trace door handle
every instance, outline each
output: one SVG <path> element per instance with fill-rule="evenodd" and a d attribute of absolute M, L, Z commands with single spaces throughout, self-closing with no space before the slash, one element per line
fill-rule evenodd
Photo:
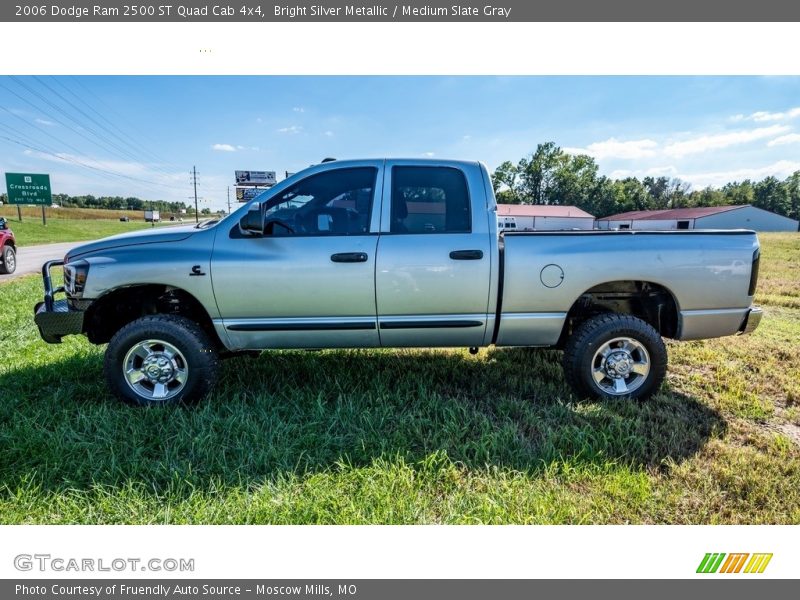
<path fill-rule="evenodd" d="M 348 252 L 346 253 L 339 253 L 333 254 L 330 258 L 332 262 L 343 263 L 347 263 L 366 262 L 368 259 L 368 254 L 361 252 Z"/>
<path fill-rule="evenodd" d="M 479 250 L 456 250 L 450 252 L 449 257 L 454 260 L 479 260 L 483 258 L 483 251 Z"/>

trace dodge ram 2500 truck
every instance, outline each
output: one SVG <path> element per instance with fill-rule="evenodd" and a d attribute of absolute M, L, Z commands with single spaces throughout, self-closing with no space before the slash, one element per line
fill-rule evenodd
<path fill-rule="evenodd" d="M 121 400 L 142 406 L 195 400 L 207 394 L 217 380 L 220 357 L 256 350 L 306 348 L 441 347 L 528 346 L 564 348 L 564 376 L 579 396 L 646 398 L 657 390 L 665 375 L 668 355 L 662 338 L 688 340 L 751 332 L 759 322 L 762 310 L 752 306 L 758 271 L 760 244 L 752 231 L 546 231 L 526 233 L 498 233 L 495 198 L 488 170 L 478 162 L 380 159 L 323 162 L 287 178 L 222 220 L 115 236 L 81 246 L 43 267 L 45 299 L 35 307 L 35 320 L 45 341 L 57 344 L 67 334 L 85 334 L 93 344 L 106 344 L 104 371 L 108 386 Z M 64 285 L 54 290 L 49 270 L 63 264 Z"/>

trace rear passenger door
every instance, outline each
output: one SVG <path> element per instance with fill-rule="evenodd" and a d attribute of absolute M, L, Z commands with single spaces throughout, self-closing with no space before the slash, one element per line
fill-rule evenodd
<path fill-rule="evenodd" d="M 407 161 L 387 161 L 384 173 L 384 197 L 376 269 L 376 296 L 381 345 L 389 347 L 472 346 L 482 345 L 488 319 L 488 302 L 491 273 L 491 253 L 484 188 L 478 166 L 473 169 L 445 165 L 417 164 Z"/>

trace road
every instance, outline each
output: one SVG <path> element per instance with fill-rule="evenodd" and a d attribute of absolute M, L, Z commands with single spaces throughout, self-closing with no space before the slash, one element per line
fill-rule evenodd
<path fill-rule="evenodd" d="M 77 246 L 87 243 L 87 241 L 76 242 L 60 243 L 21 247 L 17 251 L 17 267 L 15 273 L 11 275 L 0 275 L 0 283 L 26 274 L 35 273 L 39 273 L 44 262 L 51 259 L 61 259 L 71 249 Z"/>

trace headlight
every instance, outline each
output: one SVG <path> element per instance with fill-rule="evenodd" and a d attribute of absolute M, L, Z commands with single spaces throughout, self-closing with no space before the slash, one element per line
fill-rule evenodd
<path fill-rule="evenodd" d="M 64 273 L 64 287 L 68 296 L 78 298 L 82 297 L 84 291 L 90 264 L 84 260 L 80 260 L 75 262 L 64 265 L 63 269 Z"/>

